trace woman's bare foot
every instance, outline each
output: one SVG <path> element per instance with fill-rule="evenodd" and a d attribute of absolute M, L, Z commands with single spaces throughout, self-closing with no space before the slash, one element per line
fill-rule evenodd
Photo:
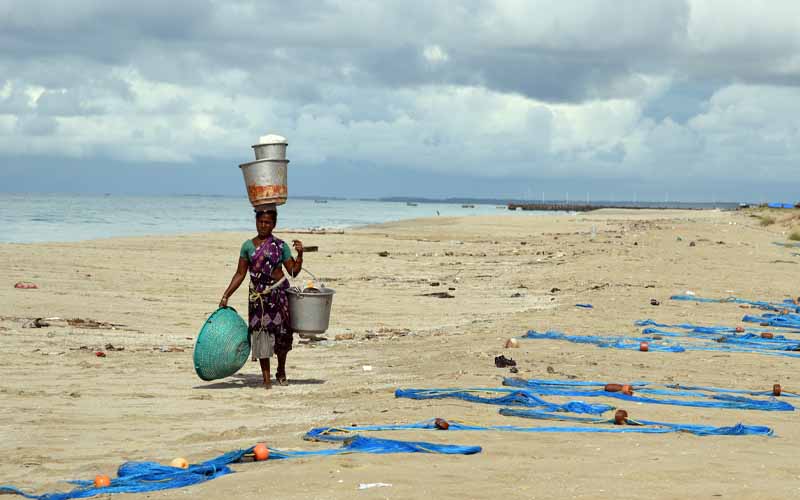
<path fill-rule="evenodd" d="M 259 360 L 261 368 L 262 373 L 262 377 L 265 389 L 268 390 L 272 388 L 270 377 L 270 367 L 269 358 L 260 358 Z"/>

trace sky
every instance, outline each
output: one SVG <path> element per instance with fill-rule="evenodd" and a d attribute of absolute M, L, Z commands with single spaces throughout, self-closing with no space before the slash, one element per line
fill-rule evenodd
<path fill-rule="evenodd" d="M 114 0 L 0 0 L 0 192 L 41 192 L 241 195 L 245 188 L 238 165 L 254 159 L 250 146 L 268 132 L 288 137 L 289 194 L 353 197 L 409 196 L 553 199 L 709 201 L 800 201 L 800 3 L 795 0 L 640 0 L 376 1 Z"/>

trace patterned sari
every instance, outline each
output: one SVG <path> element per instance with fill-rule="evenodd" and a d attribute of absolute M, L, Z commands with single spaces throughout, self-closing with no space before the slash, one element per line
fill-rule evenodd
<path fill-rule="evenodd" d="M 256 250 L 249 262 L 248 267 L 250 276 L 249 299 L 249 329 L 251 344 L 252 360 L 271 357 L 273 353 L 280 354 L 286 353 L 292 349 L 293 337 L 289 321 L 289 305 L 286 291 L 290 284 L 285 280 L 278 287 L 270 288 L 277 282 L 270 277 L 275 269 L 280 269 L 282 265 L 282 257 L 283 241 L 271 235 Z"/>

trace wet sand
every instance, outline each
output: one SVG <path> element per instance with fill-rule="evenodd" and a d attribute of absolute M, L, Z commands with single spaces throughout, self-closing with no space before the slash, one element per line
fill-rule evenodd
<path fill-rule="evenodd" d="M 519 349 L 503 349 L 506 338 L 552 329 L 575 334 L 637 335 L 636 319 L 737 326 L 745 311 L 734 304 L 699 304 L 667 300 L 670 295 L 691 290 L 699 296 L 779 300 L 800 294 L 797 284 L 798 256 L 770 242 L 786 240 L 780 226 L 763 227 L 746 214 L 710 211 L 607 211 L 571 216 L 505 216 L 419 219 L 329 234 L 276 233 L 320 248 L 304 257 L 306 266 L 336 292 L 328 342 L 296 343 L 288 361 L 290 386 L 262 390 L 258 365 L 250 362 L 234 377 L 206 383 L 193 374 L 192 348 L 197 331 L 215 307 L 233 272 L 244 233 L 114 239 L 69 243 L 0 245 L 0 401 L 0 481 L 41 493 L 66 488 L 62 480 L 91 478 L 100 471 L 112 475 L 125 460 L 170 461 L 179 455 L 195 462 L 262 441 L 280 449 L 324 449 L 335 445 L 302 442 L 301 436 L 313 426 L 415 422 L 437 416 L 485 425 L 551 425 L 547 422 L 499 416 L 497 407 L 454 400 L 420 401 L 393 398 L 395 388 L 496 387 L 510 371 L 494 367 L 493 357 L 502 354 L 517 360 L 521 377 L 625 382 L 634 380 L 764 390 L 779 382 L 789 391 L 800 383 L 800 360 L 743 353 L 697 352 L 672 353 L 623 351 L 554 341 L 522 340 Z M 486 498 L 790 498 L 800 491 L 794 458 L 800 439 L 796 413 L 728 410 L 633 404 L 625 407 L 633 418 L 708 425 L 758 424 L 775 428 L 776 437 L 699 437 L 683 434 L 631 435 L 405 431 L 369 434 L 383 437 L 483 446 L 483 453 L 471 456 L 403 455 L 352 455 L 233 465 L 237 473 L 186 489 L 125 496 L 129 498 L 257 498 Z M 24 328 L 36 317 L 82 318 L 103 322 L 96 326 L 53 320 L 47 328 Z M 246 315 L 245 284 L 229 303 Z M 358 483 L 387 482 L 393 486 L 358 492 Z M 14 290 L 14 282 L 35 281 L 38 290 Z M 594 309 L 576 309 L 575 303 L 592 303 Z M 453 299 L 424 295 L 447 291 Z M 332 340 L 351 333 L 354 340 Z"/>

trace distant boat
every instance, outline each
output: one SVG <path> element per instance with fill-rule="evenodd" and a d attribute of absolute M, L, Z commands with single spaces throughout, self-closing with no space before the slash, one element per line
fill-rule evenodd
<path fill-rule="evenodd" d="M 322 199 L 315 199 L 314 202 L 317 203 L 326 203 L 329 201 Z"/>
<path fill-rule="evenodd" d="M 406 205 L 409 206 L 418 206 L 418 203 L 411 202 L 407 202 Z"/>
<path fill-rule="evenodd" d="M 473 204 L 462 204 L 462 208 L 475 208 L 475 205 Z"/>

